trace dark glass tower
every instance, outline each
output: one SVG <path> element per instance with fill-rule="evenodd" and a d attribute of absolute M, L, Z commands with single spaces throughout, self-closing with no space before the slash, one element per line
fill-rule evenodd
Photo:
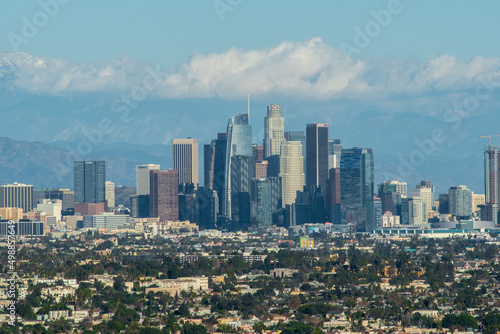
<path fill-rule="evenodd" d="M 340 165 L 340 182 L 341 206 L 342 224 L 353 223 L 358 231 L 371 231 L 374 227 L 374 163 L 372 149 L 354 148 L 352 149 L 346 149 L 342 150 Z"/>
<path fill-rule="evenodd" d="M 74 181 L 75 193 L 74 201 L 77 203 L 101 203 L 105 202 L 105 161 L 74 161 Z"/>
<path fill-rule="evenodd" d="M 321 188 L 321 192 L 325 201 L 323 204 L 323 212 L 325 212 L 324 207 L 329 208 L 329 189 L 328 185 L 329 171 L 329 165 L 328 160 L 329 156 L 328 145 L 328 124 L 308 124 L 306 130 L 306 186 L 316 186 Z M 326 215 L 330 215 L 328 211 Z"/>

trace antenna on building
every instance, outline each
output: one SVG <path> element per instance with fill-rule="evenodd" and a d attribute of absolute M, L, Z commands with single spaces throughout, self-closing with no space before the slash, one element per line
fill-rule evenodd
<path fill-rule="evenodd" d="M 248 124 L 250 124 L 250 108 L 249 97 L 250 95 L 248 91 L 248 108 L 247 106 L 248 110 L 247 112 L 248 114 Z"/>

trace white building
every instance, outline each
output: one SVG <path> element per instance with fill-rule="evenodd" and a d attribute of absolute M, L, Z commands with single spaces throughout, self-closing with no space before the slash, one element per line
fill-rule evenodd
<path fill-rule="evenodd" d="M 284 118 L 281 114 L 281 109 L 280 105 L 273 105 L 275 104 L 267 106 L 267 115 L 265 118 L 265 127 L 264 150 L 264 158 L 275 155 L 279 155 L 282 142 L 284 141 Z"/>
<path fill-rule="evenodd" d="M 137 175 L 136 185 L 137 187 L 136 189 L 137 195 L 149 195 L 150 191 L 150 171 L 153 170 L 160 170 L 160 165 L 151 164 L 147 164 L 145 165 L 139 165 L 136 167 Z"/>
<path fill-rule="evenodd" d="M 87 215 L 83 217 L 83 228 L 97 228 L 116 229 L 129 224 L 130 218 L 128 215 L 115 215 L 111 213 L 104 213 L 100 215 Z"/>
<path fill-rule="evenodd" d="M 297 195 L 297 191 L 302 191 L 305 182 L 304 178 L 302 148 L 301 142 L 297 141 L 283 141 L 281 146 L 280 163 L 280 175 L 282 182 L 282 206 L 290 205 L 294 203 Z"/>
<path fill-rule="evenodd" d="M 56 217 L 56 221 L 59 222 L 61 221 L 62 201 L 63 200 L 55 200 L 43 199 L 43 202 L 37 204 L 37 211 L 46 213 L 46 216 L 52 216 Z"/>
<path fill-rule="evenodd" d="M 105 198 L 107 202 L 108 207 L 110 208 L 114 208 L 115 206 L 115 185 L 114 183 L 110 181 L 106 181 L 105 184 Z"/>

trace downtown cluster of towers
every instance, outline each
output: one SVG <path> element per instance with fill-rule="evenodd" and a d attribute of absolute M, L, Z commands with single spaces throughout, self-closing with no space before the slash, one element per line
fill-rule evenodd
<path fill-rule="evenodd" d="M 204 187 L 199 186 L 198 140 L 193 138 L 173 139 L 173 170 L 161 170 L 159 165 L 137 165 L 137 195 L 131 198 L 131 212 L 133 217 L 159 217 L 161 221 L 176 220 L 190 220 L 205 228 L 221 227 L 233 230 L 248 230 L 278 226 L 290 226 L 308 223 L 353 223 L 358 230 L 370 230 L 375 227 L 374 208 L 374 163 L 371 149 L 356 148 L 344 150 L 338 139 L 329 139 L 327 124 L 307 124 L 306 131 L 286 131 L 280 105 L 268 105 L 265 120 L 265 133 L 262 145 L 252 143 L 252 127 L 247 113 L 234 115 L 229 120 L 226 132 L 218 134 L 216 139 L 203 147 L 204 163 Z"/>

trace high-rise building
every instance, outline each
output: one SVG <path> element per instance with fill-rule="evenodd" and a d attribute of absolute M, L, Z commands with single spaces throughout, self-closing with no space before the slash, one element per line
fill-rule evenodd
<path fill-rule="evenodd" d="M 382 183 L 378 184 L 378 196 L 380 197 L 385 193 L 391 193 L 393 192 L 398 193 L 402 196 L 400 197 L 403 198 L 407 197 L 407 183 L 393 180 L 387 180 Z"/>
<path fill-rule="evenodd" d="M 434 186 L 428 181 L 422 181 L 416 188 L 411 190 L 411 197 L 420 197 L 423 203 L 423 207 L 426 219 L 430 217 L 428 212 L 433 210 L 434 196 Z"/>
<path fill-rule="evenodd" d="M 225 188 L 226 166 L 227 140 L 227 133 L 219 133 L 215 145 L 215 153 L 214 172 L 214 176 L 213 189 L 217 192 L 219 209 L 218 210 L 218 214 L 223 214 L 223 201 Z"/>
<path fill-rule="evenodd" d="M 476 194 L 472 193 L 472 212 L 474 213 L 478 211 L 479 211 L 479 206 L 485 204 L 485 195 L 483 194 Z"/>
<path fill-rule="evenodd" d="M 30 212 L 33 208 L 33 185 L 28 185 L 15 182 L 14 184 L 9 184 L 0 186 L 0 207 L 22 208 L 24 212 Z"/>
<path fill-rule="evenodd" d="M 136 182 L 136 194 L 139 195 L 149 195 L 150 191 L 150 171 L 153 170 L 160 170 L 160 165 L 152 164 L 147 164 L 143 165 L 138 165 L 136 168 L 137 175 Z"/>
<path fill-rule="evenodd" d="M 254 226 L 261 227 L 271 227 L 273 220 L 272 195 L 272 186 L 271 181 L 266 178 L 256 178 L 252 180 L 252 204 L 254 207 L 252 216 L 252 221 Z"/>
<path fill-rule="evenodd" d="M 328 165 L 329 170 L 332 168 L 339 168 L 340 166 L 341 153 L 343 148 L 343 146 L 340 139 L 329 139 L 328 142 Z"/>
<path fill-rule="evenodd" d="M 451 187 L 449 190 L 449 204 L 450 214 L 457 217 L 470 218 L 472 215 L 472 191 L 468 189 L 465 185 L 460 185 L 456 187 Z"/>
<path fill-rule="evenodd" d="M 439 203 L 438 212 L 441 214 L 449 214 L 449 194 L 440 194 L 439 197 Z"/>
<path fill-rule="evenodd" d="M 200 228 L 209 229 L 213 229 L 217 227 L 217 220 L 219 207 L 219 203 L 218 196 L 216 191 L 212 189 L 204 187 L 200 187 L 197 192 L 197 198 L 198 204 L 197 204 L 199 220 L 199 224 Z"/>
<path fill-rule="evenodd" d="M 499 179 L 500 166 L 499 162 L 500 158 L 500 147 L 493 146 L 489 146 L 485 153 L 485 195 L 486 203 L 491 204 L 500 204 L 500 177 Z"/>
<path fill-rule="evenodd" d="M 236 155 L 231 158 L 231 219 L 238 229 L 247 229 L 251 223 L 251 200 L 252 196 L 251 181 L 255 176 L 254 169 L 253 156 L 246 156 Z"/>
<path fill-rule="evenodd" d="M 306 185 L 311 186 L 311 185 L 320 186 L 324 197 L 326 200 L 328 193 L 327 184 L 329 175 L 328 174 L 328 124 L 307 124 L 306 133 L 306 161 L 307 165 L 306 172 Z"/>
<path fill-rule="evenodd" d="M 374 163 L 373 154 L 371 149 L 355 148 L 350 149 L 343 149 L 340 164 L 340 179 L 341 207 L 342 223 L 345 224 L 351 223 L 355 225 L 356 229 L 362 231 L 371 231 L 374 227 L 374 219 L 373 215 L 374 209 L 373 205 L 374 195 Z"/>
<path fill-rule="evenodd" d="M 427 223 L 425 204 L 424 200 L 421 197 L 415 196 L 408 198 L 407 204 L 408 202 L 408 221 L 409 225 L 417 225 Z"/>
<path fill-rule="evenodd" d="M 216 140 L 212 140 L 210 144 L 204 146 L 204 187 L 211 189 L 213 189 L 214 185 L 215 162 L 215 156 Z"/>
<path fill-rule="evenodd" d="M 330 202 L 329 206 L 330 214 L 330 221 L 334 224 L 341 224 L 341 193 L 340 172 L 340 168 L 331 168 L 329 171 L 329 183 L 330 191 L 329 198 Z"/>
<path fill-rule="evenodd" d="M 262 162 L 264 159 L 264 146 L 260 146 L 256 144 L 252 144 L 253 157 L 255 162 L 255 163 Z"/>
<path fill-rule="evenodd" d="M 149 216 L 149 195 L 131 195 L 130 200 L 131 216 L 134 218 L 148 218 Z"/>
<path fill-rule="evenodd" d="M 177 170 L 165 170 L 161 171 L 155 170 L 150 170 L 150 197 L 149 201 L 150 211 L 150 217 L 159 217 L 161 222 L 172 221 L 177 221 L 179 218 L 179 200 L 178 196 L 179 184 L 178 180 L 179 178 L 179 174 Z"/>
<path fill-rule="evenodd" d="M 307 174 L 306 169 L 306 139 L 305 135 L 303 131 L 288 131 L 286 132 L 285 133 L 285 140 L 288 141 L 297 141 L 301 142 L 302 147 L 303 165 L 303 170 L 305 175 Z"/>
<path fill-rule="evenodd" d="M 115 206 L 115 183 L 114 183 L 110 181 L 106 181 L 105 184 L 105 197 L 107 204 L 108 207 L 110 208 L 114 208 Z"/>
<path fill-rule="evenodd" d="M 233 157 L 240 156 L 244 156 L 253 158 L 252 143 L 252 129 L 248 119 L 248 114 L 237 114 L 229 119 L 227 130 L 227 141 L 226 156 L 225 177 L 224 196 L 223 200 L 224 202 L 223 209 L 224 215 L 229 219 L 231 219 L 232 210 L 231 206 L 232 196 L 232 162 L 234 161 Z"/>
<path fill-rule="evenodd" d="M 199 182 L 198 143 L 198 139 L 188 138 L 184 139 L 172 139 L 173 147 L 173 169 L 179 171 L 179 184 L 187 184 L 192 183 L 197 189 Z"/>
<path fill-rule="evenodd" d="M 496 204 L 484 204 L 479 206 L 480 210 L 480 217 L 481 221 L 491 221 L 495 223 L 496 224 L 498 224 L 498 205 Z"/>
<path fill-rule="evenodd" d="M 105 203 L 105 161 L 74 161 L 74 177 L 75 199 L 76 203 Z"/>
<path fill-rule="evenodd" d="M 267 106 L 267 115 L 265 118 L 265 128 L 264 151 L 264 158 L 274 155 L 280 155 L 280 150 L 281 144 L 284 140 L 284 119 L 281 115 L 281 109 L 280 105 L 273 105 L 275 104 Z"/>
<path fill-rule="evenodd" d="M 373 212 L 374 218 L 373 217 L 374 222 L 374 228 L 378 228 L 382 227 L 382 202 L 380 198 L 376 197 L 374 199 L 374 214 Z"/>
<path fill-rule="evenodd" d="M 281 146 L 280 163 L 280 171 L 279 176 L 281 177 L 282 191 L 282 207 L 293 204 L 297 195 L 297 191 L 303 190 L 304 182 L 303 160 L 302 153 L 302 144 L 298 141 L 284 141 Z"/>
<path fill-rule="evenodd" d="M 265 161 L 255 162 L 255 178 L 265 178 L 269 175 L 267 175 L 268 166 L 268 162 L 267 160 L 263 160 Z"/>

